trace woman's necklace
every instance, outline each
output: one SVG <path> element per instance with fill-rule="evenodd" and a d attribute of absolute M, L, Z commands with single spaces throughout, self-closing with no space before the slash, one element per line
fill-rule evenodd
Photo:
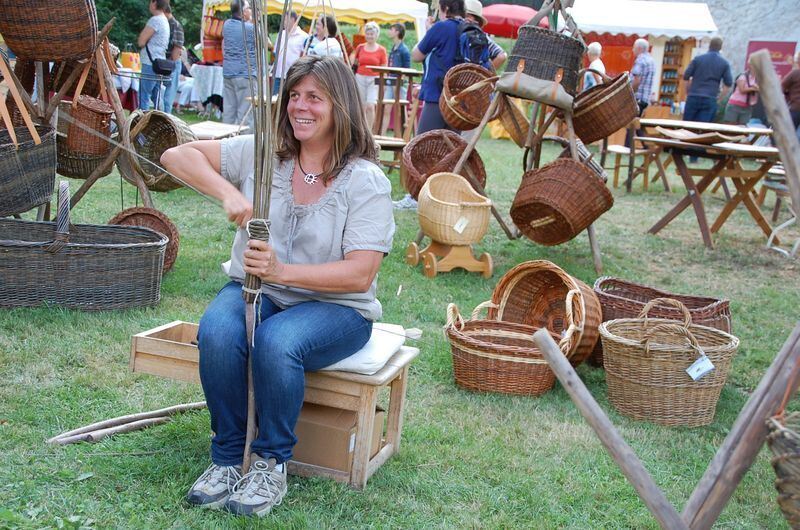
<path fill-rule="evenodd" d="M 311 185 L 315 184 L 318 180 L 318 174 L 309 173 L 304 170 L 300 161 L 299 155 L 297 159 L 298 163 L 298 166 L 301 172 L 304 176 L 303 179 L 306 184 Z"/>

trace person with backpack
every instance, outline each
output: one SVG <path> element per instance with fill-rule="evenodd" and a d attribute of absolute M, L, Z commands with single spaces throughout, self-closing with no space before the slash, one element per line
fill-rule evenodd
<path fill-rule="evenodd" d="M 465 0 L 466 21 L 477 25 L 480 33 L 473 30 L 472 35 L 473 43 L 472 47 L 477 55 L 481 65 L 492 71 L 496 71 L 504 64 L 507 59 L 507 53 L 489 36 L 483 31 L 483 27 L 486 25 L 487 21 L 482 15 L 482 3 L 478 0 Z M 484 47 L 486 51 L 485 59 L 483 55 Z"/>
<path fill-rule="evenodd" d="M 738 76 L 734 82 L 734 89 L 729 99 L 725 110 L 724 119 L 725 123 L 745 125 L 749 122 L 752 116 L 752 108 L 756 105 L 758 98 L 759 87 L 755 78 L 751 71 L 747 70 Z"/>

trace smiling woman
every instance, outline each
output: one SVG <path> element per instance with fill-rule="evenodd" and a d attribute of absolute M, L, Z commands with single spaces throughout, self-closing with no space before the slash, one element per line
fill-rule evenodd
<path fill-rule="evenodd" d="M 215 433 L 211 447 L 212 464 L 189 490 L 188 502 L 207 507 L 222 507 L 239 514 L 264 515 L 286 495 L 286 467 L 296 440 L 294 429 L 303 400 L 304 372 L 326 367 L 357 352 L 369 339 L 373 321 L 381 317 L 381 305 L 376 296 L 376 276 L 383 257 L 391 248 L 394 229 L 389 181 L 375 163 L 375 147 L 358 98 L 348 97 L 357 91 L 352 73 L 342 60 L 329 57 L 304 57 L 288 70 L 279 115 L 276 151 L 278 160 L 272 181 L 269 243 L 249 239 L 245 227 L 252 214 L 254 140 L 252 136 L 185 144 L 167 151 L 160 159 L 167 169 L 199 190 L 221 200 L 229 219 L 239 225 L 229 261 L 223 265 L 231 281 L 222 288 L 201 319 L 198 337 L 201 379 Z M 246 366 L 247 352 L 242 285 L 246 272 L 262 279 L 260 318 L 251 355 L 259 433 L 252 445 L 253 456 L 250 470 L 241 469 L 246 427 Z"/>

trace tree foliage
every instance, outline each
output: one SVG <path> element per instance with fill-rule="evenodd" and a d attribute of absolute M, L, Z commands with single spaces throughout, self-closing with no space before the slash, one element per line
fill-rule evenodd
<path fill-rule="evenodd" d="M 116 18 L 110 37 L 111 41 L 122 49 L 129 43 L 136 47 L 137 36 L 146 23 L 150 15 L 148 8 L 148 0 L 95 0 L 99 26 L 103 27 L 112 17 Z M 173 15 L 180 21 L 184 28 L 187 48 L 199 42 L 202 11 L 202 0 L 171 0 Z"/>

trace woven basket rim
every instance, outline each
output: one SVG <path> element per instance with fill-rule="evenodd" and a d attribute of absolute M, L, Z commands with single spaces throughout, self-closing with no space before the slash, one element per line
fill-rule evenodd
<path fill-rule="evenodd" d="M 17 147 L 15 147 L 8 131 L 4 127 L 0 129 L 0 151 L 10 147 L 16 149 L 29 149 L 37 145 L 32 137 L 21 141 L 19 133 L 17 136 Z M 34 124 L 34 127 L 39 134 L 41 141 L 41 145 L 55 137 L 55 128 L 48 125 Z M 26 126 L 14 126 L 14 131 L 24 131 L 26 136 L 30 136 L 30 132 Z"/>
<path fill-rule="evenodd" d="M 500 352 L 513 346 L 498 344 L 475 338 L 457 327 L 456 325 L 446 326 L 445 331 L 451 344 L 462 349 L 467 348 L 471 350 L 482 349 Z M 532 336 L 539 328 L 519 323 L 487 319 L 472 319 L 463 321 L 463 326 L 484 324 L 488 328 L 503 326 L 512 330 L 502 330 L 515 338 L 532 340 Z M 547 361 L 536 346 L 532 345 L 529 350 L 538 357 L 522 357 L 499 353 L 467 351 L 468 354 L 519 363 L 548 365 Z M 554 340 L 558 340 L 558 335 L 548 330 Z"/>
<path fill-rule="evenodd" d="M 629 80 L 629 76 L 628 72 L 623 72 L 615 77 L 608 83 L 599 84 L 577 95 L 574 101 L 573 110 L 573 118 L 577 118 L 590 111 L 602 105 L 619 92 L 628 88 Z"/>
<path fill-rule="evenodd" d="M 608 328 L 621 324 L 628 324 L 643 323 L 645 319 L 635 318 L 622 318 L 602 322 L 598 328 L 601 336 L 606 339 L 615 341 L 626 346 L 642 346 L 643 341 L 635 340 L 615 333 Z M 740 341 L 736 336 L 718 329 L 698 324 L 690 323 L 688 327 L 690 332 L 700 331 L 718 336 L 722 339 L 726 340 L 725 344 L 717 346 L 703 346 L 703 351 L 707 353 L 715 353 L 721 351 L 726 351 L 732 349 L 738 349 Z M 677 347 L 674 345 L 660 344 L 654 342 L 649 345 L 649 349 L 656 351 L 666 351 L 673 350 Z M 665 324 L 681 324 L 674 320 L 661 318 L 648 318 L 647 322 L 652 325 Z"/>
<path fill-rule="evenodd" d="M 606 284 L 612 282 L 625 284 L 633 286 L 657 291 L 667 297 L 681 297 L 692 298 L 698 300 L 706 300 L 711 303 L 701 308 L 687 308 L 690 312 L 694 311 L 703 310 L 719 305 L 730 304 L 730 300 L 725 298 L 719 298 L 696 295 L 689 295 L 677 293 L 672 293 L 644 284 L 608 275 L 597 278 L 593 286 L 593 290 L 600 295 L 611 298 L 628 302 L 645 303 L 621 296 L 602 289 Z"/>
<path fill-rule="evenodd" d="M 78 228 L 105 229 L 103 230 L 117 229 L 131 233 L 140 233 L 153 237 L 152 241 L 132 243 L 77 243 L 69 242 L 65 244 L 64 249 L 123 249 L 131 247 L 145 247 L 167 245 L 168 237 L 147 227 L 114 225 L 80 224 L 72 225 Z M 12 239 L 0 239 L 0 246 L 22 248 L 48 247 L 54 240 L 40 241 L 27 241 Z M 0 219 L 0 225 L 7 223 L 12 223 L 39 226 L 44 224 L 52 226 L 55 234 L 56 222 L 33 221 L 11 218 L 13 219 Z"/>
<path fill-rule="evenodd" d="M 449 172 L 440 172 L 430 175 L 423 185 L 423 189 L 428 189 L 428 198 L 433 202 L 442 206 L 461 207 L 489 207 L 493 204 L 490 198 L 481 195 L 473 189 L 470 183 L 462 176 L 458 174 Z M 441 199 L 430 192 L 431 182 L 435 179 L 442 179 L 447 178 L 458 181 L 464 188 L 466 192 L 472 195 L 479 200 L 473 201 L 465 201 L 453 202 Z"/>

